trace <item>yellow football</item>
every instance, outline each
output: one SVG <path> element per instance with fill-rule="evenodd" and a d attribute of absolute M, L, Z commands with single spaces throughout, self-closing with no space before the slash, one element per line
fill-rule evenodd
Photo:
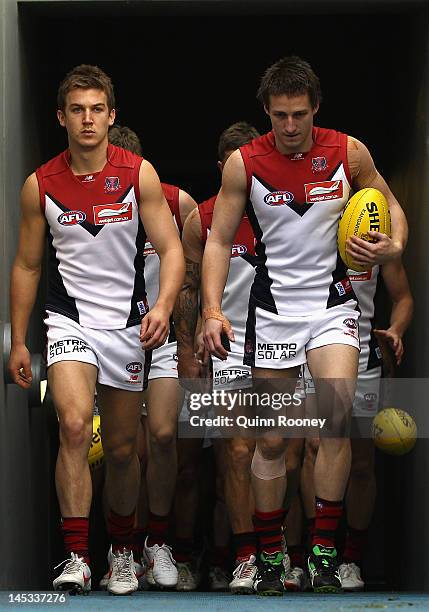
<path fill-rule="evenodd" d="M 410 451 L 414 446 L 416 442 L 417 432 L 416 424 L 412 416 L 402 410 L 394 408 L 385 408 L 374 417 L 372 427 L 372 434 L 376 447 L 388 454 L 393 455 L 402 455 Z"/>
<path fill-rule="evenodd" d="M 346 252 L 346 242 L 349 237 L 356 236 L 364 240 L 373 241 L 368 235 L 368 231 L 377 231 L 386 234 L 390 237 L 391 229 L 390 212 L 386 198 L 379 190 L 372 188 L 365 188 L 355 193 L 346 204 L 339 222 L 338 231 L 338 247 L 341 257 L 347 268 L 361 272 L 369 270 L 372 266 L 362 266 L 354 262 Z"/>
<path fill-rule="evenodd" d="M 99 415 L 93 415 L 93 431 L 90 448 L 88 454 L 88 461 L 91 469 L 94 469 L 102 465 L 104 460 L 104 455 L 101 438 L 100 417 Z"/>

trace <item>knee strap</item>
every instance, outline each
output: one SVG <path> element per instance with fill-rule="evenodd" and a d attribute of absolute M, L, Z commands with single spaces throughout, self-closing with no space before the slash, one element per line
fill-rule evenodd
<path fill-rule="evenodd" d="M 259 451 L 258 445 L 256 445 L 251 464 L 251 470 L 254 476 L 263 480 L 270 480 L 282 477 L 286 475 L 286 470 L 285 457 L 286 451 L 283 452 L 280 457 L 273 459 L 265 459 Z"/>

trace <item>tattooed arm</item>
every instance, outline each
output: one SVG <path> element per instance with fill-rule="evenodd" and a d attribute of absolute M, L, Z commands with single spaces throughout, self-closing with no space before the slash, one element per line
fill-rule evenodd
<path fill-rule="evenodd" d="M 174 311 L 175 330 L 178 344 L 177 352 L 179 377 L 187 379 L 201 376 L 200 365 L 195 358 L 194 352 L 194 342 L 199 313 L 199 297 L 201 266 L 203 251 L 203 244 L 201 238 L 201 223 L 198 210 L 194 210 L 187 218 L 183 230 L 182 239 L 186 266 L 184 283 L 177 299 Z"/>

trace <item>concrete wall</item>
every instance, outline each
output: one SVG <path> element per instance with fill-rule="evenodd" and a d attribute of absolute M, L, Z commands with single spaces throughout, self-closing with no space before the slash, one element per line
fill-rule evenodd
<path fill-rule="evenodd" d="M 46 576 L 48 571 L 49 537 L 46 521 L 48 509 L 48 498 L 46 494 L 46 482 L 45 429 L 42 411 L 29 411 L 26 393 L 11 385 L 6 387 L 3 383 L 3 347 L 0 346 L 0 541 L 1 551 L 5 552 L 0 570 L 0 589 L 40 588 L 47 585 Z M 19 216 L 19 191 L 25 178 L 38 160 L 37 143 L 33 129 L 35 119 L 32 115 L 31 94 L 26 89 L 26 70 L 21 58 L 17 4 L 16 0 L 3 0 L 0 4 L 0 110 L 1 132 L 0 163 L 0 322 L 9 320 L 8 286 L 10 268 L 15 254 Z M 33 326 L 29 336 L 29 345 L 32 350 L 39 350 L 36 346 L 40 338 L 40 326 Z"/>

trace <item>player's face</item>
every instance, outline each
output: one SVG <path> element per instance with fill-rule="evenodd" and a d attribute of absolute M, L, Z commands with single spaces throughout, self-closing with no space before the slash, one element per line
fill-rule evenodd
<path fill-rule="evenodd" d="M 270 117 L 277 147 L 281 153 L 290 154 L 297 152 L 305 152 L 311 149 L 312 143 L 312 138 L 313 118 L 319 107 L 312 109 L 308 94 L 290 97 L 286 95 L 273 96 L 271 94 L 269 106 L 264 109 Z"/>
<path fill-rule="evenodd" d="M 73 89 L 67 94 L 65 107 L 64 111 L 58 110 L 57 114 L 59 122 L 67 131 L 70 144 L 76 144 L 84 148 L 94 148 L 106 139 L 109 126 L 113 125 L 115 117 L 115 111 L 113 108 L 109 113 L 106 95 L 104 91 L 96 89 Z"/>

